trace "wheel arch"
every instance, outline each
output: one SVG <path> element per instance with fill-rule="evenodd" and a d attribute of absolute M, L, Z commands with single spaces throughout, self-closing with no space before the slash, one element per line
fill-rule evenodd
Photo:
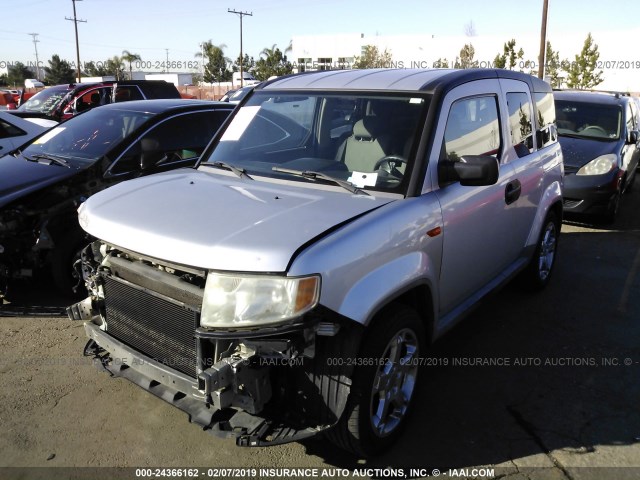
<path fill-rule="evenodd" d="M 423 324 L 426 336 L 425 341 L 429 344 L 433 342 L 434 336 L 435 304 L 431 286 L 426 282 L 418 282 L 398 292 L 393 296 L 389 297 L 386 302 L 380 304 L 371 314 L 365 323 L 365 327 L 369 328 L 375 323 L 383 320 L 383 312 L 395 304 L 403 305 L 416 311 Z"/>

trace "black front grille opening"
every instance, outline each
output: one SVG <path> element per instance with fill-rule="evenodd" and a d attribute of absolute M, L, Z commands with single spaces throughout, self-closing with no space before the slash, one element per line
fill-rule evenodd
<path fill-rule="evenodd" d="M 145 355 L 171 368 L 196 378 L 196 340 L 194 334 L 198 324 L 198 313 L 182 306 L 112 277 L 106 276 L 104 283 L 107 333 Z"/>

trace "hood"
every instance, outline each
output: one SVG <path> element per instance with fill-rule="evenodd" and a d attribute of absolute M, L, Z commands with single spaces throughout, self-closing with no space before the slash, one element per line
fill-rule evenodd
<path fill-rule="evenodd" d="M 30 162 L 21 157 L 14 157 L 11 155 L 6 155 L 0 158 L 0 208 L 11 202 L 27 195 L 37 190 L 53 184 L 70 177 L 74 176 L 77 172 L 76 168 L 68 168 L 57 165 L 51 165 L 34 162 Z"/>
<path fill-rule="evenodd" d="M 120 183 L 89 198 L 79 209 L 80 224 L 90 234 L 108 243 L 149 256 L 175 263 L 206 269 L 253 272 L 285 272 L 292 257 L 299 248 L 334 226 L 392 201 L 388 198 L 350 194 L 344 191 L 311 188 L 241 179 L 204 171 L 184 170 L 154 175 Z"/>
<path fill-rule="evenodd" d="M 579 168 L 596 158 L 602 155 L 618 152 L 617 146 L 621 140 L 603 141 L 559 136 L 559 141 L 562 149 L 564 165 Z"/>

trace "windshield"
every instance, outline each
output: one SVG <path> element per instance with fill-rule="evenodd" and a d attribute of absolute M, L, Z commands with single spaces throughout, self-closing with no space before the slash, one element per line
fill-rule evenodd
<path fill-rule="evenodd" d="M 49 88 L 39 92 L 30 98 L 22 105 L 18 109 L 19 111 L 52 114 L 56 107 L 70 90 L 55 88 Z"/>
<path fill-rule="evenodd" d="M 33 157 L 39 155 L 51 155 L 82 164 L 91 163 L 99 159 L 147 121 L 155 114 L 133 111 L 113 109 L 97 108 L 73 118 L 54 128 L 38 138 L 22 151 L 23 155 L 27 157 Z"/>
<path fill-rule="evenodd" d="M 558 132 L 559 136 L 566 136 L 577 137 L 601 140 L 616 140 L 620 138 L 622 111 L 618 106 L 567 100 L 555 100 Z"/>
<path fill-rule="evenodd" d="M 236 114 L 210 155 L 204 159 L 204 163 L 233 165 L 251 176 L 260 176 L 304 182 L 336 183 L 335 180 L 345 181 L 359 188 L 401 193 L 406 191 L 413 162 L 413 151 L 419 125 L 428 104 L 428 97 L 422 96 L 340 93 L 306 93 L 257 91 Z M 298 175 L 302 172 L 318 172 L 324 175 Z"/>

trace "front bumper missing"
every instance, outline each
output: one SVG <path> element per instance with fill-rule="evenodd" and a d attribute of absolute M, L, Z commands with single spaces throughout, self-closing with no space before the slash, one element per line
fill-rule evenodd
<path fill-rule="evenodd" d="M 102 331 L 99 326 L 85 321 L 85 330 L 90 340 L 85 349 L 85 355 L 92 356 L 99 361 L 99 365 L 114 376 L 125 378 L 188 414 L 190 422 L 197 424 L 204 430 L 223 438 L 234 438 L 237 446 L 266 446 L 298 441 L 316 434 L 332 426 L 335 422 L 304 428 L 295 427 L 295 422 L 290 422 L 278 415 L 269 415 L 266 408 L 264 416 L 233 408 L 215 408 L 216 399 L 207 394 L 207 390 L 203 391 L 197 380 L 179 372 L 136 351 Z"/>

